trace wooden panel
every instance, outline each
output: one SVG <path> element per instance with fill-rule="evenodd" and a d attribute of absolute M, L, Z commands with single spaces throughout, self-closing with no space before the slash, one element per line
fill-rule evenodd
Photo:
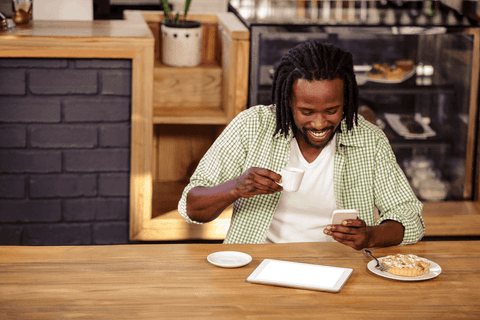
<path fill-rule="evenodd" d="M 164 107 L 160 108 L 154 108 L 154 116 L 153 121 L 157 124 L 214 124 L 223 125 L 228 123 L 230 121 L 222 110 L 217 108 L 199 107 L 180 108 L 174 107 Z"/>
<path fill-rule="evenodd" d="M 142 50 L 142 54 L 137 55 L 132 61 L 132 112 L 131 135 L 131 161 L 130 184 L 130 237 L 137 233 L 142 229 L 144 214 L 151 212 L 152 186 L 152 144 L 153 134 L 152 111 L 153 79 L 153 69 L 154 55 L 153 42 L 151 45 Z"/>
<path fill-rule="evenodd" d="M 234 41 L 226 31 L 223 28 L 221 31 L 221 37 L 222 51 L 229 54 L 222 55 L 222 68 L 224 72 L 225 84 L 222 88 L 221 95 L 223 101 L 225 101 L 225 113 L 228 119 L 232 119 L 231 118 L 232 113 L 228 110 L 234 106 L 233 96 L 229 98 L 230 91 L 236 86 L 231 82 L 236 80 L 234 79 L 235 73 L 234 65 L 230 63 L 235 63 L 236 54 L 235 47 Z"/>
<path fill-rule="evenodd" d="M 243 24 L 240 20 L 238 20 L 234 14 L 230 12 L 223 13 L 218 13 L 218 24 L 232 39 L 237 40 L 245 40 L 250 41 L 250 33 L 248 29 Z"/>
<path fill-rule="evenodd" d="M 204 27 L 204 49 L 201 66 L 189 68 L 176 68 L 163 65 L 159 59 L 155 60 L 154 77 L 153 120 L 155 127 L 153 154 L 154 170 L 153 175 L 154 183 L 153 188 L 152 211 L 141 218 L 142 222 L 141 229 L 132 236 L 131 240 L 152 240 L 223 239 L 227 231 L 231 214 L 231 209 L 213 222 L 203 225 L 187 224 L 176 210 L 181 194 L 196 164 L 224 128 L 238 112 L 246 108 L 248 81 L 249 45 L 249 32 L 233 14 L 220 14 L 221 22 L 217 15 L 189 15 L 189 19 L 201 21 Z M 143 13 L 144 19 L 150 23 L 160 23 L 162 16 L 153 12 Z M 222 29 L 222 33 L 217 29 L 220 22 Z"/>
<path fill-rule="evenodd" d="M 160 58 L 161 39 L 160 32 L 160 25 L 159 23 L 149 22 L 148 25 L 154 37 L 155 42 L 154 49 L 154 53 L 155 60 L 159 60 Z"/>
<path fill-rule="evenodd" d="M 178 204 L 184 189 L 188 182 L 170 181 L 162 181 L 160 182 L 154 182 L 153 187 L 155 191 L 153 194 L 152 207 L 152 214 L 151 218 L 153 219 L 161 216 L 162 219 L 169 219 L 174 218 L 179 220 L 183 219 L 178 212 L 172 216 L 171 212 L 177 210 Z M 169 232 L 173 232 L 170 229 Z"/>
<path fill-rule="evenodd" d="M 480 203 L 476 202 L 464 201 L 457 202 L 453 201 L 447 202 L 430 202 L 424 203 L 424 208 L 422 212 L 426 228 L 426 236 L 480 236 Z"/>
<path fill-rule="evenodd" d="M 237 42 L 235 68 L 235 87 L 236 88 L 232 89 L 235 103 L 232 109 L 233 113 L 229 115 L 232 119 L 242 111 L 246 110 L 248 102 L 247 100 L 248 96 L 249 66 L 250 42 L 248 41 L 242 40 Z"/>
<path fill-rule="evenodd" d="M 212 143 L 214 138 L 214 130 L 211 126 L 191 125 L 155 125 L 155 148 L 156 159 L 154 181 L 187 181 L 195 168 L 197 163 L 208 149 Z"/>
<path fill-rule="evenodd" d="M 466 164 L 464 195 L 464 200 L 471 199 L 473 196 L 477 202 L 480 198 L 480 181 L 474 177 L 474 169 L 477 164 L 475 162 L 475 157 L 479 157 L 480 153 L 479 149 L 475 155 L 475 144 L 478 127 L 477 128 L 478 114 L 478 92 L 480 68 L 480 29 L 470 29 L 467 33 L 474 35 L 472 65 L 472 69 L 470 87 L 470 100 L 469 117 L 467 143 Z M 476 190 L 474 190 L 473 183 L 478 183 Z"/>
<path fill-rule="evenodd" d="M 216 220 L 205 224 L 188 224 L 176 209 L 153 217 L 152 222 L 152 229 L 144 229 L 141 235 L 143 240 L 175 241 L 189 239 L 212 240 L 221 240 L 225 239 L 230 223 L 232 212 L 232 207 L 228 207 Z M 155 214 L 156 203 L 153 206 Z"/>
<path fill-rule="evenodd" d="M 245 40 L 235 41 L 225 29 L 222 29 L 222 43 L 223 51 L 229 53 L 222 56 L 222 66 L 225 71 L 224 73 L 226 77 L 226 86 L 224 86 L 222 93 L 222 100 L 225 101 L 225 110 L 229 120 L 233 119 L 236 115 L 247 108 L 249 69 L 250 42 Z"/>
<path fill-rule="evenodd" d="M 216 65 L 221 65 L 219 64 L 221 52 L 219 52 L 217 48 L 219 44 L 217 40 L 218 27 L 217 24 L 210 24 L 204 23 L 206 24 L 202 24 L 203 29 L 202 33 L 203 33 L 202 64 L 207 66 Z"/>
<path fill-rule="evenodd" d="M 154 98 L 153 102 L 155 110 L 155 114 L 161 114 L 161 110 L 156 110 L 165 107 L 187 108 L 196 107 L 221 108 L 221 99 L 222 71 L 220 66 L 203 66 L 187 68 L 177 68 L 165 66 L 156 60 L 154 74 Z"/>

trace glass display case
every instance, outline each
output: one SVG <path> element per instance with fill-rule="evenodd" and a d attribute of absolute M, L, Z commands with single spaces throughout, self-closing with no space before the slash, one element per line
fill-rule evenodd
<path fill-rule="evenodd" d="M 475 199 L 476 152 L 478 89 L 480 36 L 476 14 L 463 14 L 443 1 L 250 1 L 232 0 L 229 7 L 251 31 L 249 106 L 271 103 L 270 93 L 273 73 L 283 54 L 295 45 L 308 39 L 316 39 L 333 44 L 352 53 L 359 87 L 359 113 L 383 129 L 390 141 L 398 161 L 408 178 L 414 191 L 423 202 L 471 200 Z"/>

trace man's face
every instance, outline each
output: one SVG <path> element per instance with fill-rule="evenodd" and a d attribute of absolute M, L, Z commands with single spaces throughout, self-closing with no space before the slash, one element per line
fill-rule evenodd
<path fill-rule="evenodd" d="M 316 81 L 310 82 L 300 79 L 296 79 L 293 85 L 292 106 L 292 110 L 294 121 L 299 133 L 298 142 L 301 148 L 321 150 L 333 139 L 336 130 L 342 120 L 344 103 L 343 80 L 339 79 Z"/>

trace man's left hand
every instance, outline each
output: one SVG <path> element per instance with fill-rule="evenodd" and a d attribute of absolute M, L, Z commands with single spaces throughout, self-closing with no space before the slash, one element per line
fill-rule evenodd
<path fill-rule="evenodd" d="M 351 247 L 356 250 L 360 250 L 371 247 L 383 247 L 397 245 L 402 242 L 404 234 L 404 227 L 400 222 L 392 220 L 384 220 L 380 225 L 372 226 L 367 226 L 364 220 L 358 219 L 345 219 L 341 225 L 329 225 L 324 229 L 324 233 L 331 236 L 334 240 Z"/>
<path fill-rule="evenodd" d="M 351 247 L 356 250 L 360 250 L 368 247 L 370 242 L 371 234 L 372 227 L 366 225 L 365 221 L 358 219 L 347 219 L 343 220 L 341 225 L 329 225 L 324 229 L 324 233 L 331 236 L 335 240 L 341 243 Z"/>

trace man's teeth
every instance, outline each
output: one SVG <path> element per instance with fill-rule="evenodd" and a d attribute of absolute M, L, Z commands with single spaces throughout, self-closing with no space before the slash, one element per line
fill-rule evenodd
<path fill-rule="evenodd" d="M 316 138 L 320 138 L 320 139 L 325 137 L 327 135 L 327 131 L 318 132 L 310 131 L 311 134 Z"/>

